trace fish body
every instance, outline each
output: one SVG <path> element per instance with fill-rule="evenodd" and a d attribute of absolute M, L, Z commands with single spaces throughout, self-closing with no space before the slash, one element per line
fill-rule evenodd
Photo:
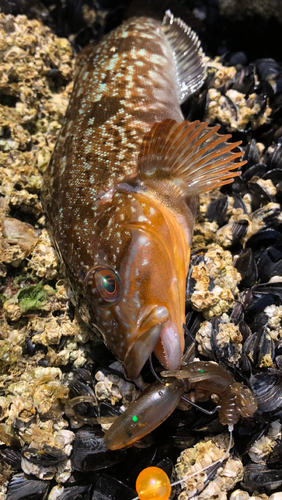
<path fill-rule="evenodd" d="M 173 370 L 179 367 L 184 346 L 182 325 L 185 319 L 185 282 L 188 270 L 193 229 L 198 193 L 231 181 L 231 170 L 239 164 L 229 163 L 241 154 L 229 152 L 235 146 L 224 142 L 228 136 L 220 136 L 206 124 L 185 122 L 179 105 L 186 96 L 200 86 L 204 78 L 203 56 L 197 38 L 184 23 L 167 12 L 162 25 L 152 18 L 142 17 L 131 18 L 104 38 L 97 46 L 90 46 L 81 54 L 73 91 L 61 131 L 50 163 L 45 175 L 43 187 L 43 204 L 48 217 L 51 233 L 77 297 L 82 317 L 102 338 L 119 360 L 123 361 L 127 377 L 135 379 L 153 350 L 165 368 Z"/>

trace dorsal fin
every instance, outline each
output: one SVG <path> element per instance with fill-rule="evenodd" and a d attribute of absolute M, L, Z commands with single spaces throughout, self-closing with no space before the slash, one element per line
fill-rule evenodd
<path fill-rule="evenodd" d="M 165 34 L 172 49 L 177 73 L 178 89 L 178 97 L 180 105 L 191 94 L 195 92 L 203 83 L 205 78 L 206 72 L 204 60 L 204 55 L 197 34 L 179 18 L 175 18 L 171 12 L 167 9 L 162 24 L 162 29 Z"/>
<path fill-rule="evenodd" d="M 225 142 L 232 135 L 219 135 L 217 132 L 220 126 L 210 127 L 207 122 L 191 122 L 185 121 L 179 125 L 175 120 L 167 119 L 155 124 L 152 128 L 144 137 L 138 159 L 138 168 L 141 179 L 148 178 L 158 182 L 165 178 L 173 180 L 182 190 L 185 196 L 194 196 L 225 184 L 232 182 L 234 177 L 240 175 L 240 171 L 232 172 L 232 170 L 242 166 L 246 161 L 234 163 L 234 159 L 241 157 L 244 151 L 234 152 L 230 151 L 240 145 L 241 141 L 234 143 Z"/>

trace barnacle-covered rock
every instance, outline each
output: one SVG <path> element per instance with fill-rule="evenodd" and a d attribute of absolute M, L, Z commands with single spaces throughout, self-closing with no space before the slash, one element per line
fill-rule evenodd
<path fill-rule="evenodd" d="M 233 306 L 234 302 L 234 298 L 238 291 L 237 285 L 240 281 L 241 277 L 237 270 L 232 266 L 232 254 L 228 251 L 224 251 L 219 245 L 211 244 L 205 253 L 203 262 L 193 267 L 191 276 L 196 282 L 190 298 L 193 308 L 198 311 L 202 311 L 206 319 L 210 318 L 221 314 L 227 312 L 229 308 Z"/>
<path fill-rule="evenodd" d="M 1 47 L 0 93 L 2 98 L 0 108 L 0 192 L 5 202 L 4 214 L 8 213 L 9 208 L 21 214 L 32 214 L 37 220 L 42 212 L 39 195 L 42 180 L 38 167 L 42 173 L 47 166 L 60 124 L 65 112 L 72 86 L 71 81 L 73 69 L 73 57 L 70 45 L 65 39 L 57 39 L 51 31 L 37 20 L 30 20 L 25 16 L 12 17 L 0 13 L 0 39 L 4 41 Z M 60 74 L 60 79 L 56 84 L 49 78 L 49 74 L 55 64 Z M 21 254 L 18 259 L 23 260 Z"/>
<path fill-rule="evenodd" d="M 224 95 L 215 89 L 209 89 L 208 94 L 208 108 L 207 113 L 209 121 L 213 123 L 218 119 L 232 131 L 236 130 L 243 131 L 249 124 L 255 130 L 262 125 L 267 122 L 271 113 L 271 108 L 266 104 L 265 108 L 262 112 L 260 101 L 255 93 L 251 94 L 246 98 L 245 94 L 233 89 L 227 90 Z"/>
<path fill-rule="evenodd" d="M 95 375 L 95 379 L 97 380 L 97 384 L 95 386 L 95 393 L 98 400 L 103 401 L 110 401 L 112 405 L 116 404 L 117 402 L 121 402 L 123 404 L 128 404 L 136 399 L 140 393 L 134 384 L 127 381 L 115 374 L 111 374 L 105 375 L 100 369 Z"/>
<path fill-rule="evenodd" d="M 269 498 L 266 494 L 261 494 L 249 495 L 249 493 L 248 492 L 243 490 L 238 489 L 234 491 L 233 491 L 230 496 L 230 500 L 281 500 L 280 497 L 277 497 L 273 496 L 278 494 L 271 495 Z"/>
<path fill-rule="evenodd" d="M 27 336 L 27 332 L 26 328 L 16 330 L 11 328 L 7 325 L 2 327 L 0 343 L 0 373 L 3 373 L 6 368 L 11 365 L 19 361 L 22 357 L 23 350 L 23 346 Z"/>
<path fill-rule="evenodd" d="M 40 479 L 49 480 L 55 476 L 59 483 L 63 483 L 67 481 L 71 474 L 71 464 L 68 455 L 70 454 L 72 447 L 68 447 L 68 450 L 58 449 L 45 444 L 43 447 L 38 449 L 30 447 L 22 451 L 22 458 L 21 465 L 22 469 L 26 474 L 35 476 Z"/>
<path fill-rule="evenodd" d="M 269 431 L 268 431 L 267 435 L 263 436 L 254 443 L 249 450 L 248 453 L 252 461 L 256 463 L 264 463 L 266 458 L 272 451 L 275 445 L 276 440 L 281 439 L 281 425 L 279 421 L 271 422 Z"/>
<path fill-rule="evenodd" d="M 196 335 L 196 340 L 198 344 L 198 348 L 200 353 L 208 357 L 212 357 L 212 348 L 211 341 L 213 325 L 212 325 L 211 321 L 203 321 Z"/>
<path fill-rule="evenodd" d="M 280 204 L 271 202 L 253 212 L 250 218 L 250 223 L 248 227 L 247 233 L 243 239 L 243 243 L 245 243 L 249 240 L 251 236 L 257 233 L 263 229 L 268 226 L 268 221 L 277 214 L 278 218 L 281 213 L 281 209 Z"/>
<path fill-rule="evenodd" d="M 215 336 L 216 347 L 216 351 L 225 352 L 225 359 L 227 358 L 230 365 L 235 365 L 239 360 L 241 356 L 242 348 L 242 342 L 243 338 L 238 326 L 230 322 L 228 315 L 223 315 L 221 319 L 223 321 L 218 324 L 218 330 Z M 220 354 L 219 357 L 223 357 Z M 226 322 L 223 320 L 226 319 Z"/>
<path fill-rule="evenodd" d="M 39 415 L 43 415 L 51 410 L 56 414 L 58 418 L 62 416 L 63 411 L 60 407 L 60 402 L 66 401 L 68 396 L 68 389 L 62 378 L 62 373 L 60 369 L 51 367 L 49 368 L 38 367 L 38 368 L 27 370 L 21 374 L 19 381 L 9 384 L 7 388 L 7 397 L 12 396 L 11 409 L 6 423 L 13 423 L 15 418 L 25 409 L 25 414 L 32 414 L 36 412 Z"/>
<path fill-rule="evenodd" d="M 4 217 L 2 220 L 0 238 L 0 261 L 6 263 L 10 263 L 15 267 L 19 266 L 25 257 L 27 257 L 36 243 L 38 238 L 34 229 L 31 225 L 20 221 L 17 219 Z"/>
<path fill-rule="evenodd" d="M 221 320 L 216 322 L 207 321 L 203 322 L 196 335 L 196 340 L 198 344 L 199 353 L 214 360 L 214 355 L 215 353 L 219 359 L 227 359 L 231 366 L 236 365 L 236 364 L 240 358 L 242 350 L 242 342 L 243 338 L 238 325 L 231 322 L 229 317 L 227 314 L 223 314 L 220 319 Z"/>
<path fill-rule="evenodd" d="M 181 485 L 181 492 L 179 496 L 179 500 L 185 500 L 191 498 L 218 498 L 227 499 L 226 492 L 233 487 L 242 475 L 243 466 L 239 459 L 232 459 L 225 456 L 229 442 L 229 435 L 219 435 L 214 438 L 208 438 L 196 444 L 193 448 L 189 448 L 183 451 L 178 458 L 175 468 L 177 479 L 181 479 L 185 477 L 199 472 L 199 474 L 185 480 Z M 216 478 L 207 485 L 208 475 L 208 470 L 201 472 L 203 468 L 211 466 L 215 461 L 227 458 L 227 462 L 219 465 Z"/>
<path fill-rule="evenodd" d="M 273 305 L 268 306 L 264 309 L 264 313 L 265 313 L 268 319 L 267 324 L 267 330 L 270 336 L 275 340 L 277 340 L 282 337 L 282 328 L 281 324 L 282 316 L 282 306 L 276 306 L 275 304 L 271 304 Z"/>
<path fill-rule="evenodd" d="M 29 323 L 29 331 L 32 336 L 32 342 L 36 345 L 42 345 L 48 348 L 46 357 L 52 366 L 57 366 L 66 365 L 71 361 L 75 367 L 84 365 L 87 358 L 87 354 L 84 350 L 83 346 L 93 335 L 89 327 L 80 320 L 76 314 L 72 320 L 66 312 L 66 282 L 61 282 L 58 287 L 58 291 L 56 295 L 59 299 L 54 310 L 60 310 L 61 313 L 60 318 L 54 318 L 54 316 L 50 316 L 46 318 L 37 318 Z M 55 347 L 60 345 L 62 338 L 65 338 L 64 347 L 58 351 Z"/>
<path fill-rule="evenodd" d="M 27 264 L 27 269 L 35 272 L 38 277 L 43 278 L 47 280 L 51 280 L 57 277 L 58 271 L 60 267 L 60 264 L 57 256 L 51 242 L 50 237 L 45 229 L 43 229 L 38 240 L 37 244 L 31 253 L 31 257 Z"/>

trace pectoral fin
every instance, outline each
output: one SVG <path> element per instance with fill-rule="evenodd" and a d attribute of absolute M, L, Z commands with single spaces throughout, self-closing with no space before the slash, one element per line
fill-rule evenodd
<path fill-rule="evenodd" d="M 185 196 L 189 197 L 197 195 L 233 181 L 234 177 L 240 175 L 240 171 L 232 171 L 247 163 L 244 161 L 234 163 L 234 160 L 242 156 L 243 151 L 233 152 L 232 150 L 240 145 L 241 141 L 234 143 L 226 142 L 232 135 L 221 135 L 217 133 L 219 126 L 211 127 L 205 122 L 191 122 L 185 121 L 179 125 L 175 120 L 167 119 L 155 124 L 150 131 L 144 137 L 139 155 L 138 162 L 139 173 L 142 180 L 149 179 L 156 181 L 164 179 L 171 179 L 182 191 Z"/>

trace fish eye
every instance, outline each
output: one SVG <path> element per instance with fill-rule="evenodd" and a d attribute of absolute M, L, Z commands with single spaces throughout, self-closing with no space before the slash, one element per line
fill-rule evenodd
<path fill-rule="evenodd" d="M 90 291 L 92 297 L 97 300 L 100 305 L 109 305 L 114 304 L 118 302 L 121 296 L 121 280 L 116 272 L 109 268 L 101 268 L 93 270 L 88 274 L 87 281 L 87 286 Z"/>

